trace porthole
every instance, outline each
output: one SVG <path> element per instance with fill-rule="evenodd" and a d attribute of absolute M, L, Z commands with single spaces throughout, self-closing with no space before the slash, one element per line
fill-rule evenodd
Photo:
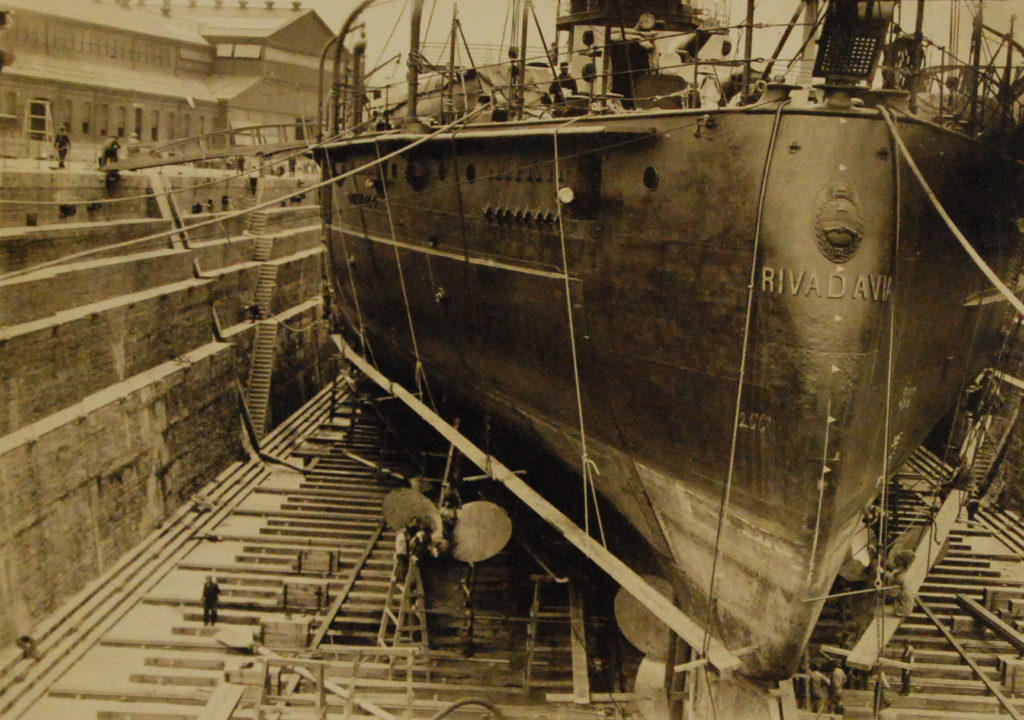
<path fill-rule="evenodd" d="M 468 164 L 466 167 L 466 179 L 470 182 L 474 182 L 476 178 L 476 170 L 474 164 Z"/>
<path fill-rule="evenodd" d="M 656 189 L 659 183 L 659 177 L 657 171 L 652 167 L 648 165 L 643 174 L 643 184 L 647 189 L 652 191 Z"/>

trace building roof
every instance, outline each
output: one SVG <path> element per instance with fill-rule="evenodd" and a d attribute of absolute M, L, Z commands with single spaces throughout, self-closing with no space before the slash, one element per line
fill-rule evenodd
<path fill-rule="evenodd" d="M 114 0 L 0 0 L 0 8 L 15 10 L 15 16 L 19 10 L 40 13 L 146 35 L 186 42 L 207 45 L 210 37 L 253 38 L 267 38 L 298 20 L 311 15 L 330 32 L 316 10 L 296 8 L 281 0 L 275 3 L 273 8 L 268 8 L 264 0 L 251 0 L 245 8 L 240 7 L 237 0 L 226 0 L 220 8 L 210 4 L 192 6 L 184 1 L 172 2 L 169 14 L 164 16 L 162 0 L 154 0 L 141 4 L 136 0 L 130 4 L 122 4 Z"/>
<path fill-rule="evenodd" d="M 194 7 L 173 5 L 171 9 L 171 17 L 183 20 L 191 24 L 203 37 L 220 36 L 264 38 L 272 35 L 303 16 L 316 12 L 312 10 L 270 9 L 263 7 L 248 7 L 244 9 L 237 7 Z"/>
<path fill-rule="evenodd" d="M 0 0 L 0 7 L 14 11 L 15 23 L 18 11 L 33 12 L 60 17 L 79 22 L 90 23 L 125 31 L 185 42 L 207 45 L 208 41 L 199 33 L 195 25 L 173 17 L 165 17 L 152 7 L 133 5 L 125 7 L 110 1 L 90 0 Z"/>
<path fill-rule="evenodd" d="M 37 53 L 19 52 L 15 63 L 3 69 L 4 76 L 18 76 L 42 80 L 58 80 L 62 83 L 76 84 L 121 90 L 135 94 L 151 94 L 188 100 L 189 98 L 213 102 L 218 99 L 205 79 L 200 77 L 137 69 L 103 61 L 77 60 L 71 64 L 64 59 Z"/>
<path fill-rule="evenodd" d="M 212 97 L 216 99 L 231 100 L 261 82 L 263 78 L 258 76 L 215 76 L 207 79 L 206 84 Z"/>

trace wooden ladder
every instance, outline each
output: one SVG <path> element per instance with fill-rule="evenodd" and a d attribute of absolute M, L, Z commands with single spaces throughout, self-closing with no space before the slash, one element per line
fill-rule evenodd
<path fill-rule="evenodd" d="M 377 641 L 379 646 L 396 648 L 405 645 L 420 645 L 424 650 L 428 649 L 425 599 L 419 563 L 415 555 L 410 555 L 404 581 L 400 583 L 397 576 L 397 562 L 393 569 L 385 600 Z M 400 592 L 396 605 L 396 591 Z M 410 618 L 414 618 L 414 622 L 410 624 Z"/>
<path fill-rule="evenodd" d="M 271 379 L 276 352 L 277 332 L 278 322 L 273 319 L 262 319 L 257 322 L 247 389 L 247 400 L 249 412 L 257 438 L 262 439 L 266 432 L 269 418 L 269 404 Z"/>

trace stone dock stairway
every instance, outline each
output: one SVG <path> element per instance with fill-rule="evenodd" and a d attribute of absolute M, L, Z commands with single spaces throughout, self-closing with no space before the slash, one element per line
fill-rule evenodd
<path fill-rule="evenodd" d="M 896 718 L 974 720 L 1009 714 L 987 683 L 970 667 L 964 653 L 1014 709 L 1024 715 L 1024 681 L 1014 678 L 1020 648 L 1024 648 L 1024 635 L 1019 645 L 988 628 L 981 620 L 986 610 L 1000 617 L 1014 632 L 1024 629 L 1024 524 L 1014 515 L 989 507 L 971 521 L 963 508 L 952 528 L 944 552 L 926 576 L 913 612 L 903 620 L 883 652 L 883 657 L 898 662 L 908 642 L 913 648 L 915 659 L 908 693 L 901 694 L 901 670 L 895 665 L 883 666 L 890 685 L 891 714 Z M 920 454 L 896 477 L 903 489 L 898 493 L 897 512 L 890 511 L 890 520 L 895 519 L 894 533 L 901 532 L 927 515 L 933 484 L 948 477 L 951 470 L 930 454 Z M 853 677 L 844 694 L 845 718 L 873 718 L 874 678 L 860 684 Z M 821 645 L 840 645 L 843 638 L 837 602 L 828 602 L 812 638 L 812 653 Z"/>
<path fill-rule="evenodd" d="M 0 693 L 4 717 L 115 720 L 254 720 L 262 718 L 328 717 L 429 718 L 455 700 L 474 695 L 499 704 L 509 717 L 547 717 L 554 709 L 543 701 L 546 692 L 572 695 L 573 683 L 568 607 L 544 606 L 544 651 L 532 659 L 533 683 L 524 683 L 524 639 L 530 619 L 530 592 L 537 568 L 514 542 L 493 559 L 476 564 L 474 584 L 476 616 L 473 651 L 466 653 L 458 635 L 462 618 L 459 592 L 445 594 L 440 580 L 429 586 L 431 647 L 377 647 L 377 636 L 394 559 L 394 532 L 382 523 L 382 500 L 390 490 L 423 470 L 398 443 L 387 441 L 384 424 L 353 391 L 323 390 L 307 407 L 267 435 L 260 447 L 265 456 L 234 465 L 160 534 L 148 540 L 123 568 L 100 580 L 94 598 L 84 598 L 67 612 L 64 633 L 81 633 L 88 624 L 88 635 L 65 642 L 56 628 L 52 639 L 41 637 L 39 662 L 11 660 Z M 218 623 L 204 626 L 200 590 L 207 575 L 215 577 L 221 589 Z M 451 560 L 424 568 L 425 576 L 458 578 L 461 564 Z M 601 709 L 567 705 L 554 710 L 559 718 L 600 717 Z M 479 717 L 480 707 L 459 710 L 452 717 Z"/>

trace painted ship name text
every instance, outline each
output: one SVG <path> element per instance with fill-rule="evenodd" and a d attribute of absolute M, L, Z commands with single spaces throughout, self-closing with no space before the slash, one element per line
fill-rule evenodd
<path fill-rule="evenodd" d="M 795 270 L 790 268 L 763 266 L 761 270 L 760 287 L 762 292 L 783 295 L 840 299 L 845 298 L 884 302 L 890 298 L 892 283 L 892 276 L 866 273 L 853 276 L 835 272 L 822 275 L 815 271 Z"/>

